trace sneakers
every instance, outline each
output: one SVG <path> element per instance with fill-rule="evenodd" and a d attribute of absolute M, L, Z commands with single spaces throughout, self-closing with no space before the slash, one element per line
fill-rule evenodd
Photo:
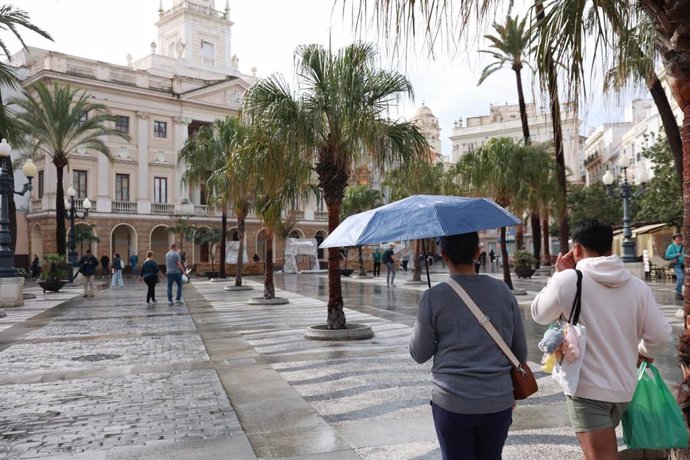
<path fill-rule="evenodd" d="M 181 300 L 176 300 L 175 303 L 177 305 L 184 305 L 184 302 Z"/>
<path fill-rule="evenodd" d="M 86 294 L 81 297 L 87 298 L 86 297 L 88 296 Z"/>
<path fill-rule="evenodd" d="M 675 299 L 678 300 L 684 300 L 684 299 L 683 295 L 676 293 L 675 295 Z"/>
<path fill-rule="evenodd" d="M 169 302 L 168 305 L 169 306 L 174 306 L 174 303 L 173 302 Z"/>

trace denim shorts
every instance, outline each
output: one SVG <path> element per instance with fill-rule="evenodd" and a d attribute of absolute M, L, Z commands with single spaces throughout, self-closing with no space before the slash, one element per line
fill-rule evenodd
<path fill-rule="evenodd" d="M 595 400 L 573 396 L 566 396 L 566 400 L 569 417 L 573 426 L 575 432 L 590 432 L 612 427 L 614 428 L 619 424 L 624 413 L 630 403 L 615 403 Z"/>

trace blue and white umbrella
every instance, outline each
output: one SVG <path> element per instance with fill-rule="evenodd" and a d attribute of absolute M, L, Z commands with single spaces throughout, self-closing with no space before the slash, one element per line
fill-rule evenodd
<path fill-rule="evenodd" d="M 423 239 L 516 225 L 520 223 L 519 219 L 491 200 L 484 198 L 474 198 L 434 195 L 416 195 L 364 212 L 353 215 L 347 218 L 321 243 L 320 248 L 361 246 L 375 243 Z"/>

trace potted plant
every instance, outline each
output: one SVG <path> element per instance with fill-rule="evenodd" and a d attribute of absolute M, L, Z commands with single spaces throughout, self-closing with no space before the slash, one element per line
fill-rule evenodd
<path fill-rule="evenodd" d="M 65 256 L 53 253 L 49 253 L 44 255 L 43 259 L 44 261 L 42 269 L 40 274 L 38 283 L 45 293 L 47 291 L 57 292 L 65 285 L 68 272 L 67 271 L 68 267 Z"/>
<path fill-rule="evenodd" d="M 214 264 L 216 255 L 217 247 L 221 240 L 221 231 L 216 228 L 206 229 L 206 230 L 199 238 L 198 240 L 200 244 L 208 244 L 209 250 L 209 256 L 211 263 L 211 270 L 204 273 L 208 278 L 219 278 L 219 272 L 215 270 L 215 266 Z"/>
<path fill-rule="evenodd" d="M 340 272 L 341 276 L 349 277 L 354 271 L 353 269 L 349 268 L 348 261 L 349 248 L 344 248 L 342 249 L 341 250 L 341 257 L 344 261 L 343 266 L 344 267 L 340 268 Z"/>
<path fill-rule="evenodd" d="M 514 270 L 518 277 L 519 278 L 531 278 L 535 271 L 535 263 L 536 261 L 532 253 L 524 250 L 516 250 L 513 255 Z"/>

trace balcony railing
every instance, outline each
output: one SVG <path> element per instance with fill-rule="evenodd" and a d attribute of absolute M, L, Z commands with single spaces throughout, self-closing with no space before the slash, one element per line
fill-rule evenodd
<path fill-rule="evenodd" d="M 174 212 L 174 205 L 167 203 L 151 203 L 151 214 L 172 215 Z"/>
<path fill-rule="evenodd" d="M 197 216 L 208 216 L 209 214 L 209 207 L 206 205 L 194 205 L 194 215 Z"/>
<path fill-rule="evenodd" d="M 112 207 L 111 209 L 112 213 L 129 214 L 137 214 L 137 203 L 128 201 L 112 201 Z"/>
<path fill-rule="evenodd" d="M 30 206 L 30 210 L 33 211 L 41 211 L 42 209 L 42 199 L 33 199 L 35 200 L 31 200 Z"/>
<path fill-rule="evenodd" d="M 328 219 L 328 212 L 326 211 L 315 211 L 314 214 L 314 220 L 323 221 L 327 221 Z"/>

